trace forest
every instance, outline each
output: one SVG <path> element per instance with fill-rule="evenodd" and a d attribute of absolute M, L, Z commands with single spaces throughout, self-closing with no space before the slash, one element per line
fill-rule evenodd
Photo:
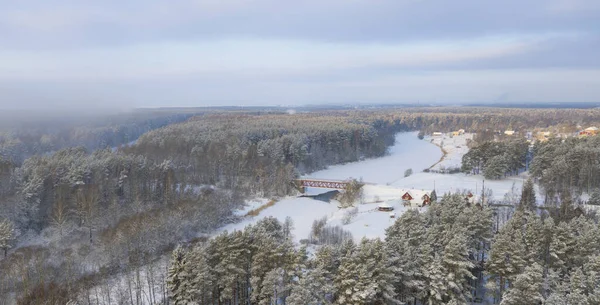
<path fill-rule="evenodd" d="M 425 132 L 463 129 L 475 133 L 504 128 L 570 130 L 576 126 L 598 124 L 599 109 L 510 109 L 433 107 L 318 111 L 289 114 L 283 111 L 178 110 L 142 115 L 131 123 L 62 127 L 61 131 L 21 128 L 6 130 L 0 141 L 0 221 L 0 304 L 42 304 L 42 299 L 56 298 L 58 303 L 68 300 L 81 304 L 94 304 L 103 299 L 128 304 L 177 302 L 178 282 L 192 281 L 181 298 L 193 298 L 200 303 L 231 304 L 245 300 L 247 304 L 267 304 L 275 298 L 300 304 L 306 300 L 344 304 L 390 304 L 401 302 L 444 304 L 478 298 L 475 281 L 482 280 L 481 272 L 497 275 L 497 301 L 514 290 L 520 277 L 538 275 L 529 264 L 507 266 L 508 272 L 477 261 L 493 254 L 499 236 L 511 233 L 511 240 L 531 222 L 516 224 L 515 218 L 531 217 L 545 224 L 551 220 L 562 236 L 579 236 L 575 226 L 585 222 L 588 228 L 596 230 L 594 215 L 578 215 L 572 195 L 583 192 L 594 193 L 594 185 L 598 185 L 598 139 L 551 141 L 534 147 L 530 173 L 554 202 L 544 215 L 525 211 L 512 217 L 505 226 L 493 225 L 492 211 L 485 207 L 467 207 L 454 195 L 448 195 L 424 214 L 406 213 L 391 227 L 385 240 L 367 240 L 354 245 L 345 237 L 340 245 L 327 245 L 317 249 L 327 262 L 307 258 L 302 249 L 288 243 L 291 229 L 274 221 L 211 238 L 217 228 L 238 219 L 231 212 L 250 197 L 278 198 L 297 193 L 290 181 L 297 176 L 338 164 L 386 155 L 396 132 L 421 130 Z M 468 170 L 481 170 L 493 180 L 520 169 L 525 161 L 523 142 L 482 143 L 469 152 Z M 559 297 L 559 286 L 548 286 L 550 270 L 557 272 L 555 279 L 563 287 L 577 271 L 589 277 L 588 260 L 568 261 L 555 266 L 547 257 L 534 260 L 542 268 L 543 298 Z M 356 277 L 381 276 L 381 281 L 366 288 L 367 295 L 344 295 L 352 272 L 368 273 Z M 310 299 L 316 277 L 323 278 L 324 299 Z M 202 268 L 205 279 L 191 278 L 177 269 Z M 110 295 L 115 278 L 124 284 L 118 295 Z M 449 274 L 455 275 L 453 288 L 440 286 Z M 481 223 L 471 223 L 467 213 L 480 213 Z M 367 257 L 373 259 L 361 269 L 353 267 Z M 223 256 L 239 250 L 244 258 Z M 243 249 L 226 246 L 233 238 Z M 276 245 L 261 254 L 262 245 Z M 575 249 L 563 249 L 569 258 Z M 164 291 L 152 290 L 159 285 Z"/>
<path fill-rule="evenodd" d="M 290 239 L 293 223 L 287 221 L 283 224 L 272 218 L 267 218 L 241 231 L 220 234 L 209 241 L 178 248 L 173 252 L 168 271 L 167 288 L 174 304 L 361 304 L 464 304 L 482 301 L 480 285 L 487 278 L 486 287 L 493 303 L 508 305 L 539 304 L 597 304 L 600 300 L 600 229 L 595 215 L 582 215 L 565 204 L 559 209 L 540 215 L 531 207 L 535 197 L 532 188 L 525 188 L 513 215 L 497 232 L 493 232 L 493 218 L 495 213 L 491 208 L 480 204 L 466 205 L 463 193 L 446 194 L 425 212 L 407 211 L 387 230 L 385 239 L 362 239 L 357 245 L 351 237 L 323 245 L 309 259 L 306 247 L 295 248 Z"/>

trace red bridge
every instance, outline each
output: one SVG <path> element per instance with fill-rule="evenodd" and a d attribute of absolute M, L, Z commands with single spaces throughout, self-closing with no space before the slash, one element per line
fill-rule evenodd
<path fill-rule="evenodd" d="M 300 179 L 294 180 L 296 186 L 303 194 L 306 187 L 319 188 L 334 189 L 338 189 L 342 190 L 347 188 L 345 187 L 353 180 L 339 180 L 311 179 L 308 178 L 304 179 Z"/>

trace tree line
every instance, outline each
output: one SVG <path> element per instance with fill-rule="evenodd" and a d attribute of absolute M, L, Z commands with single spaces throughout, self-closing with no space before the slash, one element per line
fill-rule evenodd
<path fill-rule="evenodd" d="M 477 143 L 469 149 L 462 159 L 462 171 L 470 173 L 478 174 L 482 173 L 486 179 L 500 179 L 510 175 L 518 174 L 518 171 L 525 168 L 529 149 L 529 143 L 524 139 L 515 139 L 507 141 L 485 141 L 481 143 Z"/>
<path fill-rule="evenodd" d="M 407 211 L 387 230 L 385 239 L 362 239 L 358 244 L 351 239 L 342 239 L 338 243 L 319 246 L 313 256 L 307 255 L 306 247 L 296 248 L 293 243 L 289 222 L 282 224 L 273 218 L 266 218 L 242 231 L 226 232 L 204 243 L 198 244 L 186 249 L 180 248 L 173 252 L 168 274 L 168 289 L 170 297 L 174 304 L 277 304 L 397 304 L 417 302 L 421 304 L 464 304 L 475 296 L 476 282 L 481 280 L 481 264 L 489 248 L 489 242 L 492 235 L 492 213 L 489 208 L 478 205 L 465 205 L 464 194 L 447 194 L 425 212 Z"/>

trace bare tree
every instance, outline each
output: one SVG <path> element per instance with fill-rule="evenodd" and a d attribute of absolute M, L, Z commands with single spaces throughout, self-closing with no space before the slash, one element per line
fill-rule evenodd
<path fill-rule="evenodd" d="M 88 184 L 86 185 L 82 185 L 77 189 L 76 202 L 76 212 L 79 218 L 80 222 L 80 226 L 87 227 L 89 231 L 90 245 L 92 242 L 92 231 L 94 227 L 94 222 L 98 213 L 99 193 L 97 185 Z"/>

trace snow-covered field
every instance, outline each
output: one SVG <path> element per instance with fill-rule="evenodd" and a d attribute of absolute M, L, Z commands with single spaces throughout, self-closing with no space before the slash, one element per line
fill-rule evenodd
<path fill-rule="evenodd" d="M 440 159 L 442 155 L 441 150 L 437 147 L 426 141 L 418 139 L 416 132 L 397 133 L 395 144 L 389 150 L 389 155 L 380 158 L 372 159 L 340 165 L 331 166 L 327 169 L 315 172 L 306 176 L 312 178 L 332 179 L 343 180 L 351 177 L 357 179 L 362 178 L 364 182 L 383 184 L 390 184 L 403 178 L 405 170 L 411 168 L 415 174 L 429 167 Z"/>
<path fill-rule="evenodd" d="M 261 212 L 258 216 L 245 218 L 240 222 L 222 227 L 219 232 L 227 231 L 242 230 L 248 225 L 256 222 L 261 219 L 271 216 L 276 218 L 282 222 L 289 216 L 294 220 L 294 229 L 293 233 L 297 242 L 301 239 L 308 238 L 313 221 L 321 218 L 325 216 L 332 217 L 338 212 L 340 212 L 335 201 L 329 203 L 308 198 L 302 198 L 288 197 L 278 202 L 274 205 Z"/>
<path fill-rule="evenodd" d="M 424 141 L 428 141 L 443 148 L 447 153 L 447 154 L 442 161 L 431 168 L 433 170 L 441 170 L 455 168 L 461 168 L 462 156 L 468 152 L 467 141 L 473 139 L 473 134 L 465 133 L 465 134 L 449 137 L 451 136 L 446 135 L 434 137 L 425 137 Z"/>
<path fill-rule="evenodd" d="M 288 216 L 292 218 L 294 222 L 294 239 L 297 243 L 302 239 L 308 238 L 312 227 L 313 221 L 327 216 L 328 221 L 328 225 L 342 225 L 342 219 L 349 209 L 342 209 L 338 208 L 339 202 L 333 200 L 329 203 L 308 198 L 302 198 L 288 197 L 278 202 L 273 206 L 268 208 L 263 211 L 256 217 L 246 217 L 243 221 L 223 227 L 218 232 L 239 230 L 243 230 L 247 225 L 252 224 L 266 217 L 274 217 L 283 222 Z M 357 241 L 364 237 L 372 238 L 385 236 L 385 229 L 391 225 L 395 220 L 390 217 L 390 213 L 377 211 L 378 203 L 358 204 L 358 213 L 350 224 L 344 225 L 345 229 L 351 232 Z M 388 195 L 381 196 L 384 201 L 393 207 L 395 215 L 400 215 L 411 207 L 404 207 L 399 198 L 403 195 L 396 192 L 392 196 L 389 191 L 397 190 L 398 189 L 384 186 L 382 188 L 388 188 Z M 377 187 L 372 187 L 369 193 L 373 194 Z"/>
<path fill-rule="evenodd" d="M 385 237 L 385 229 L 394 222 L 389 213 L 376 211 L 378 204 L 373 202 L 377 200 L 391 205 L 397 218 L 408 209 L 401 204 L 401 197 L 406 191 L 429 192 L 435 188 L 438 195 L 467 189 L 477 195 L 481 193 L 484 178 L 479 175 L 426 173 L 421 171 L 439 161 L 442 155 L 440 148 L 431 142 L 431 137 L 419 140 L 416 132 L 397 134 L 395 146 L 391 147 L 388 156 L 341 165 L 332 166 L 328 169 L 316 172 L 306 176 L 311 178 L 332 179 L 362 178 L 368 184 L 363 187 L 363 204 L 358 205 L 359 214 L 348 224 L 342 225 L 342 220 L 348 209 L 340 209 L 336 201 L 328 203 L 307 198 L 288 197 L 265 209 L 257 217 L 246 217 L 241 222 L 225 226 L 220 231 L 227 231 L 239 230 L 265 217 L 272 216 L 283 222 L 287 216 L 293 218 L 295 241 L 308 238 L 314 220 L 328 217 L 328 225 L 340 225 L 352 233 L 355 239 L 381 237 Z M 443 161 L 437 164 L 434 168 L 460 167 L 462 156 L 467 152 L 466 141 L 473 137 L 470 133 L 451 138 L 445 135 L 432 140 L 439 145 L 443 144 L 447 154 Z M 491 189 L 495 200 L 502 200 L 505 194 L 510 191 L 514 182 L 517 193 L 519 192 L 526 176 L 518 176 L 495 181 L 485 181 L 485 187 Z M 244 216 L 248 211 L 264 204 L 267 200 L 250 201 L 247 207 L 235 214 Z M 308 192 L 313 194 L 328 191 L 327 189 L 309 189 Z M 414 174 L 404 178 L 404 171 L 412 167 Z M 538 202 L 543 199 L 538 194 Z"/>

